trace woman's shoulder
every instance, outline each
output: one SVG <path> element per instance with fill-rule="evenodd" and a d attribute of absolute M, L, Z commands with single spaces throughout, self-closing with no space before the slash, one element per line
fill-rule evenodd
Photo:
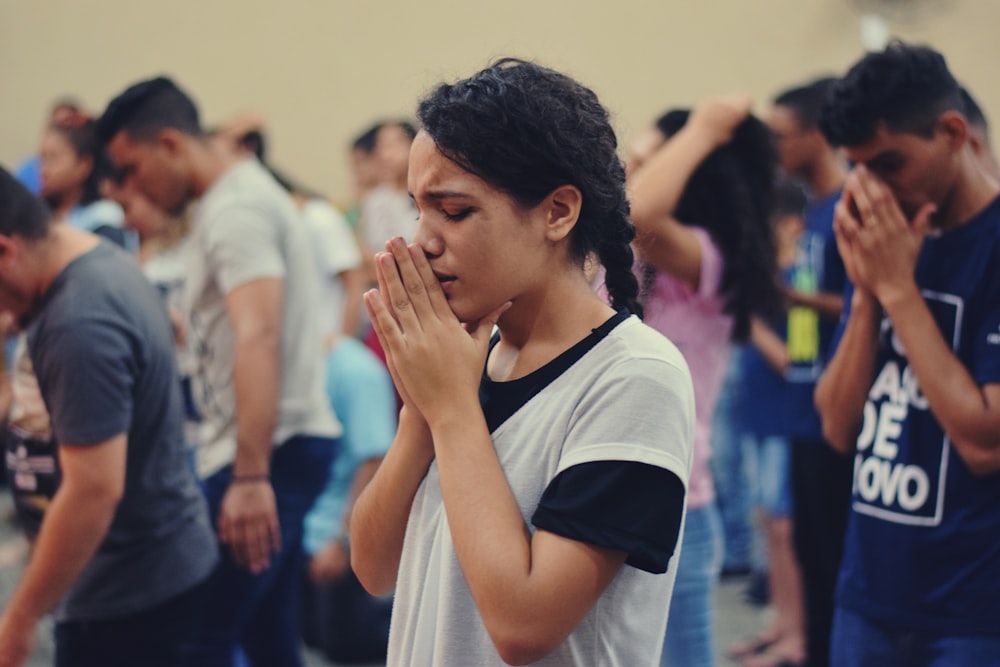
<path fill-rule="evenodd" d="M 637 317 L 633 315 L 618 326 L 609 334 L 606 354 L 609 365 L 625 364 L 636 369 L 646 368 L 655 369 L 664 365 L 673 367 L 689 376 L 687 364 L 682 354 L 675 344 L 662 334 L 644 323 Z"/>

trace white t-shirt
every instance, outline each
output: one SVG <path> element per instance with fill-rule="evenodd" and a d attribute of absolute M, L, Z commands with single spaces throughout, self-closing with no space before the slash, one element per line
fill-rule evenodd
<path fill-rule="evenodd" d="M 281 385 L 277 427 L 271 439 L 277 447 L 294 435 L 339 436 L 342 430 L 331 410 L 325 394 L 323 336 L 317 314 L 319 281 L 309 246 L 309 235 L 290 197 L 255 158 L 246 159 L 223 174 L 204 195 L 193 213 L 191 237 L 191 260 L 185 288 L 185 305 L 189 315 L 188 338 L 198 364 L 193 379 L 195 397 L 203 416 L 197 459 L 198 473 L 204 478 L 234 461 L 236 450 L 236 410 L 232 381 L 235 335 L 227 317 L 225 296 L 236 287 L 261 278 L 280 278 L 283 282 L 283 313 L 281 351 Z"/>
<path fill-rule="evenodd" d="M 680 352 L 666 339 L 633 317 L 621 323 L 576 362 L 492 432 L 493 443 L 525 523 L 531 528 L 531 519 L 547 486 L 560 472 L 579 464 L 597 461 L 633 461 L 670 470 L 686 487 L 693 456 L 694 398 L 690 375 Z M 389 666 L 418 665 L 423 667 L 504 666 L 487 632 L 457 559 L 443 503 L 437 466 L 433 463 L 414 497 L 405 537 L 395 596 L 388 657 Z M 553 666 L 652 667 L 659 662 L 680 550 L 679 542 L 665 574 L 653 574 L 625 564 L 576 628 L 555 651 L 535 664 Z"/>
<path fill-rule="evenodd" d="M 339 273 L 361 266 L 361 256 L 354 236 L 344 217 L 332 205 L 321 199 L 309 199 L 300 210 L 309 230 L 313 252 L 321 279 L 320 301 L 316 304 L 324 336 L 331 333 L 340 333 L 343 323 L 346 298 L 345 289 Z"/>
<path fill-rule="evenodd" d="M 387 185 L 380 185 L 368 193 L 362 201 L 361 230 L 361 237 L 365 245 L 373 251 L 383 251 L 387 240 L 399 236 L 411 242 L 417 227 L 417 210 L 407 194 L 396 190 Z"/>

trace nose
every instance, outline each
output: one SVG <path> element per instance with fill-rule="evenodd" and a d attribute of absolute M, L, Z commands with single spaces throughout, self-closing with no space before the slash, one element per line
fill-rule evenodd
<path fill-rule="evenodd" d="M 424 215 L 420 215 L 418 219 L 417 227 L 413 237 L 413 242 L 420 246 L 428 258 L 438 257 L 443 253 L 444 249 L 443 239 L 435 231 L 432 224 L 427 221 Z"/>

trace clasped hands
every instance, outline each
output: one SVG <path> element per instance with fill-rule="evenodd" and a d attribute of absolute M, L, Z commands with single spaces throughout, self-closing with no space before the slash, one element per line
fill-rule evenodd
<path fill-rule="evenodd" d="M 385 252 L 375 254 L 375 265 L 379 288 L 365 293 L 365 303 L 375 330 L 386 356 L 389 371 L 405 404 L 419 413 L 430 426 L 448 415 L 460 414 L 478 405 L 478 390 L 492 328 L 511 302 L 505 303 L 476 321 L 461 323 L 454 313 L 422 249 L 416 245 L 407 246 L 401 237 L 387 241 Z"/>
<path fill-rule="evenodd" d="M 864 166 L 859 164 L 848 176 L 841 199 L 835 207 L 834 230 L 839 251 L 849 278 L 858 292 L 872 296 L 884 307 L 889 303 L 919 294 L 914 275 L 919 253 L 936 207 L 930 203 L 924 204 L 911 221 L 907 220 L 896 199 L 887 185 Z"/>

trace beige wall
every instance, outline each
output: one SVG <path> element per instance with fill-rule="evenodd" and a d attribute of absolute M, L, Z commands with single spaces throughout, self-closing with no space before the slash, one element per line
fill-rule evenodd
<path fill-rule="evenodd" d="M 434 0 L 348 2 L 344 0 L 164 0 L 0 0 L 0 162 L 9 165 L 32 151 L 49 102 L 63 93 L 73 93 L 98 112 L 110 97 L 133 80 L 162 72 L 171 74 L 196 97 L 209 124 L 242 109 L 259 109 L 270 121 L 273 161 L 293 176 L 338 198 L 347 195 L 346 147 L 351 137 L 377 117 L 411 114 L 418 97 L 438 80 L 467 75 L 501 54 L 534 58 L 572 74 L 595 89 L 614 115 L 619 134 L 625 142 L 666 105 L 689 104 L 702 95 L 739 88 L 758 96 L 760 109 L 779 88 L 819 74 L 841 71 L 860 55 L 859 18 L 851 0 L 504 0 L 497 2 Z M 999 52 L 1000 0 L 921 0 L 918 4 L 947 5 L 948 10 L 892 27 L 895 35 L 937 46 L 1000 123 L 1000 88 L 994 79 Z"/>

